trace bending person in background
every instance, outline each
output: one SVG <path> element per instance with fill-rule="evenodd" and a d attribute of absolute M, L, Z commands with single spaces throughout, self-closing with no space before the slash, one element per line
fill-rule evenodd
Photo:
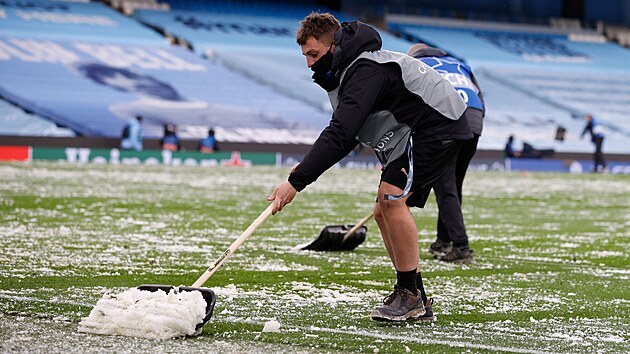
<path fill-rule="evenodd" d="M 469 263 L 473 261 L 473 251 L 470 247 L 461 209 L 462 199 L 462 186 L 470 162 L 476 152 L 479 139 L 481 135 L 485 110 L 483 96 L 471 69 L 465 63 L 441 50 L 419 42 L 408 50 L 409 55 L 422 61 L 433 68 L 452 84 L 468 105 L 465 113 L 473 133 L 473 138 L 463 142 L 457 157 L 456 163 L 447 170 L 433 187 L 436 196 L 439 212 L 437 224 L 437 239 L 429 246 L 429 252 L 439 260 L 448 262 Z"/>
<path fill-rule="evenodd" d="M 123 129 L 121 136 L 121 149 L 127 150 L 143 151 L 142 131 L 141 126 L 142 120 L 142 116 L 138 115 L 134 118 L 130 119 Z"/>
<path fill-rule="evenodd" d="M 607 164 L 603 155 L 602 147 L 604 138 L 604 130 L 602 126 L 593 118 L 591 114 L 586 114 L 584 118 L 586 123 L 581 135 L 582 139 L 587 132 L 591 134 L 591 140 L 595 146 L 593 172 L 595 173 L 599 171 L 599 166 L 602 166 L 601 172 L 606 171 Z"/>
<path fill-rule="evenodd" d="M 333 110 L 332 119 L 299 164 L 291 171 L 288 180 L 275 188 L 268 200 L 273 202 L 273 214 L 283 209 L 301 191 L 348 154 L 360 141 L 372 147 L 383 166 L 374 213 L 386 249 L 396 272 L 396 284 L 393 292 L 383 303 L 372 311 L 371 319 L 381 321 L 435 321 L 431 307 L 432 301 L 427 298 L 419 271 L 418 232 L 410 207 L 424 207 L 430 190 L 444 171 L 454 164 L 462 141 L 473 137 L 464 112 L 467 106 L 451 85 L 429 66 L 404 54 L 380 50 L 383 42 L 375 29 L 358 21 L 340 23 L 330 14 L 311 13 L 301 22 L 296 38 L 308 65 L 314 73 L 313 80 L 328 92 Z"/>

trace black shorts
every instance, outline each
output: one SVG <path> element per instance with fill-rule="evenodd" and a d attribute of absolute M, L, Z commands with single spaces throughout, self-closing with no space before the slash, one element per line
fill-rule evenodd
<path fill-rule="evenodd" d="M 423 208 L 430 193 L 432 187 L 448 168 L 454 167 L 456 160 L 462 141 L 449 140 L 447 141 L 439 141 L 416 143 L 414 140 L 413 151 L 413 181 L 410 193 L 414 192 L 406 201 L 407 206 Z M 388 164 L 381 174 L 381 182 L 386 182 L 402 189 L 404 189 L 407 182 L 407 177 L 406 173 L 409 169 L 408 155 L 406 151 L 402 156 Z M 401 171 L 404 167 L 405 172 Z"/>

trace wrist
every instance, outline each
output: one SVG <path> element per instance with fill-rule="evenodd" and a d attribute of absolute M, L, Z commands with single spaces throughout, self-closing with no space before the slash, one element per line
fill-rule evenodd
<path fill-rule="evenodd" d="M 299 181 L 297 177 L 296 178 L 295 173 L 291 173 L 288 178 L 288 182 L 297 192 L 301 192 L 306 186 L 307 185 Z"/>

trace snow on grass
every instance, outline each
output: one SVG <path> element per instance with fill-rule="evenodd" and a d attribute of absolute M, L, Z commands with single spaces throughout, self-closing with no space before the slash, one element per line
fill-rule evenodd
<path fill-rule="evenodd" d="M 477 263 L 465 266 L 436 262 L 426 251 L 435 234 L 437 211 L 432 197 L 424 210 L 414 210 L 418 226 L 423 278 L 439 319 L 438 323 L 390 325 L 371 322 L 368 315 L 390 292 L 396 277 L 373 220 L 368 223 L 368 239 L 353 252 L 305 252 L 294 249 L 297 244 L 313 241 L 326 224 L 353 224 L 371 210 L 379 176 L 377 171 L 332 170 L 298 196 L 285 211 L 268 219 L 205 285 L 217 294 L 215 313 L 199 337 L 162 343 L 146 339 L 93 336 L 76 332 L 79 321 L 88 315 L 103 294 L 120 292 L 143 283 L 190 285 L 266 207 L 264 199 L 275 185 L 286 178 L 286 170 L 273 168 L 225 169 L 110 166 L 80 166 L 36 163 L 31 165 L 0 165 L 0 343 L 2 351 L 76 351 L 103 348 L 113 351 L 287 352 L 356 351 L 365 352 L 448 351 L 567 352 L 629 352 L 627 315 L 630 305 L 624 288 L 630 274 L 627 262 L 630 231 L 630 182 L 625 176 L 531 175 L 470 172 L 464 187 L 464 213 Z M 261 332 L 270 320 L 281 324 L 280 332 Z"/>

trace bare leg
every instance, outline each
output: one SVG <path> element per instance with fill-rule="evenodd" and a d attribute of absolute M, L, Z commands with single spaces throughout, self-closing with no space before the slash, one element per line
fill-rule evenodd
<path fill-rule="evenodd" d="M 374 210 L 374 217 L 377 224 L 381 233 L 382 238 L 386 249 L 391 261 L 395 269 L 396 264 L 389 237 L 383 214 L 380 207 L 379 203 L 375 203 Z"/>
<path fill-rule="evenodd" d="M 419 264 L 419 259 L 417 235 L 417 227 L 410 211 L 405 203 L 406 198 L 395 200 L 384 200 L 384 195 L 397 195 L 403 192 L 401 189 L 386 182 L 382 182 L 378 192 L 378 206 L 380 209 L 386 232 L 382 234 L 386 247 L 397 271 L 409 271 L 417 269 Z M 379 229 L 384 230 L 379 223 Z"/>
<path fill-rule="evenodd" d="M 403 321 L 411 319 L 420 320 L 426 314 L 425 301 L 423 296 L 424 290 L 418 291 L 417 283 L 420 278 L 417 272 L 419 260 L 417 234 L 417 227 L 409 209 L 405 203 L 406 198 L 397 200 L 385 200 L 383 195 L 396 195 L 403 193 L 401 189 L 383 181 L 378 190 L 378 202 L 374 208 L 376 220 L 382 235 L 385 246 L 395 268 L 397 281 L 392 294 L 386 298 L 383 305 L 374 309 L 371 314 L 372 319 L 380 321 Z"/>

